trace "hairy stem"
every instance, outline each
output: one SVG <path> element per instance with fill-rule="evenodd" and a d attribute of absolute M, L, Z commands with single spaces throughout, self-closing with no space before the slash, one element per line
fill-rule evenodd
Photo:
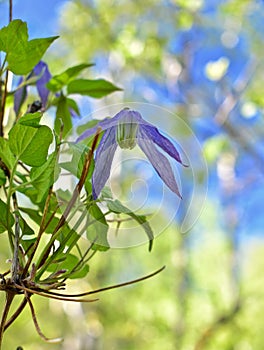
<path fill-rule="evenodd" d="M 20 274 L 19 267 L 19 235 L 20 231 L 19 220 L 18 207 L 16 195 L 14 192 L 12 196 L 13 200 L 13 204 L 15 212 L 15 234 L 14 247 L 14 251 L 13 255 L 11 272 L 12 274 L 12 281 L 17 282 L 19 279 L 19 272 Z"/>

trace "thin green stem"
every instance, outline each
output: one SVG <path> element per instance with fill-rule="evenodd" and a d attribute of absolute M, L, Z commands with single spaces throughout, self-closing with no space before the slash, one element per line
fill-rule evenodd
<path fill-rule="evenodd" d="M 80 217 L 75 225 L 75 227 L 71 229 L 67 235 L 63 240 L 58 248 L 47 260 L 43 265 L 43 263 L 45 259 L 45 255 L 41 255 L 41 256 L 37 264 L 36 263 L 37 268 L 41 266 L 43 266 L 37 274 L 36 278 L 39 279 L 41 276 L 46 270 L 48 265 L 49 265 L 56 259 L 59 254 L 63 252 L 65 245 L 67 242 L 71 237 L 71 236 L 75 230 L 82 222 L 86 214 L 84 211 Z M 59 230 L 52 238 L 50 241 L 50 244 L 53 244 L 57 236 L 60 232 Z M 80 238 L 78 235 L 78 239 Z"/>
<path fill-rule="evenodd" d="M 47 216 L 48 210 L 48 208 L 50 201 L 52 193 L 52 186 L 49 190 L 48 196 L 47 196 L 44 208 L 44 210 L 38 234 L 37 239 L 33 246 L 32 251 L 29 257 L 25 267 L 23 271 L 23 275 L 21 276 L 25 277 L 28 271 L 30 265 L 32 261 L 40 242 L 41 237 L 45 230 L 46 224 L 45 226 L 45 221 Z"/>
<path fill-rule="evenodd" d="M 79 181 L 74 189 L 73 194 L 66 208 L 61 216 L 59 221 L 52 234 L 52 238 L 48 244 L 46 248 L 42 253 L 40 258 L 36 266 L 38 269 L 48 257 L 49 255 L 55 240 L 58 235 L 60 230 L 64 225 L 70 213 L 73 208 L 80 193 L 83 187 L 88 174 L 93 156 L 99 137 L 101 129 L 99 127 L 94 137 L 92 145 L 90 151 L 86 154 L 86 158 L 85 160 L 83 169 Z M 44 272 L 44 268 L 39 272 L 38 277 Z"/>
<path fill-rule="evenodd" d="M 13 188 L 13 192 L 23 188 L 27 186 L 32 184 L 34 182 L 32 181 L 27 181 L 29 182 L 25 182 L 16 186 Z"/>

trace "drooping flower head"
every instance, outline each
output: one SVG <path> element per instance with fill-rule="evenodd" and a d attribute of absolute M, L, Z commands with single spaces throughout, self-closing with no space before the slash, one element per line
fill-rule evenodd
<path fill-rule="evenodd" d="M 37 81 L 36 83 L 36 87 L 39 95 L 40 96 L 43 108 L 45 108 L 47 103 L 49 94 L 50 92 L 46 86 L 46 85 L 52 77 L 50 72 L 46 63 L 42 61 L 41 61 L 34 67 L 33 72 L 33 74 L 40 77 Z"/>
<path fill-rule="evenodd" d="M 46 106 L 50 92 L 46 86 L 46 85 L 51 78 L 51 74 L 46 63 L 41 60 L 33 69 L 31 73 L 26 77 L 20 77 L 18 82 L 18 86 L 34 77 L 38 77 L 36 84 L 37 91 L 41 101 L 41 105 L 44 110 Z M 25 84 L 21 87 L 17 89 L 14 95 L 14 109 L 17 116 L 22 105 L 26 101 L 27 95 L 28 85 Z"/>
<path fill-rule="evenodd" d="M 124 149 L 132 149 L 137 145 L 141 148 L 156 171 L 165 184 L 175 193 L 181 198 L 177 183 L 172 169 L 170 163 L 164 154 L 160 152 L 159 148 L 176 160 L 178 163 L 183 164 L 178 151 L 170 140 L 161 134 L 157 128 L 143 119 L 139 112 L 125 108 L 118 113 L 112 118 L 106 119 L 100 122 L 94 127 L 85 131 L 77 140 L 78 142 L 87 138 L 94 134 L 99 126 L 104 133 L 97 149 L 95 159 L 95 167 L 92 178 L 93 192 L 94 199 L 96 199 L 105 185 L 109 177 L 114 156 L 118 145 Z"/>

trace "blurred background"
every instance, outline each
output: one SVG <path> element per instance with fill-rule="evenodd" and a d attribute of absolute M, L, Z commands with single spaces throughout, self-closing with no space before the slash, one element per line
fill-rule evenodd
<path fill-rule="evenodd" d="M 106 0 L 46 1 L 16 0 L 13 17 L 27 21 L 30 37 L 61 35 L 44 57 L 54 75 L 70 66 L 84 62 L 94 62 L 95 66 L 90 71 L 92 77 L 105 77 L 124 89 L 99 101 L 86 98 L 80 99 L 81 113 L 84 118 L 94 110 L 117 103 L 147 103 L 167 109 L 166 114 L 152 117 L 173 139 L 182 141 L 191 160 L 191 176 L 186 170 L 180 174 L 183 199 L 175 217 L 155 241 L 153 251 L 149 253 L 146 245 L 127 249 L 111 249 L 94 257 L 87 278 L 69 286 L 69 292 L 83 291 L 139 277 L 165 265 L 165 271 L 149 280 L 132 286 L 100 294 L 100 302 L 89 305 L 48 301 L 34 296 L 38 318 L 44 333 L 49 337 L 63 336 L 65 342 L 56 345 L 43 343 L 35 332 L 29 310 L 25 310 L 16 323 L 7 333 L 5 349 L 14 349 L 20 344 L 24 349 L 129 350 L 203 350 L 262 350 L 264 346 L 263 332 L 264 328 L 264 242 L 263 238 L 264 218 L 263 212 L 264 192 L 263 182 L 264 160 L 263 88 L 264 2 L 244 0 L 154 0 L 138 1 Z M 6 25 L 8 20 L 7 0 L 0 2 L 0 25 Z M 187 233 L 180 228 L 188 210 L 196 214 L 190 220 Z M 160 221 L 167 223 L 167 215 L 174 203 L 172 199 L 160 214 Z M 155 199 L 155 188 L 159 188 L 160 180 L 154 176 L 149 197 Z M 125 181 L 123 191 L 130 191 L 129 181 Z M 194 202 L 189 202 L 195 192 Z"/>

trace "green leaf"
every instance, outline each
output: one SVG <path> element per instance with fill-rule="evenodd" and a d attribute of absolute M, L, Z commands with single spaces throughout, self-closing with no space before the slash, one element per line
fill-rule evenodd
<path fill-rule="evenodd" d="M 61 202 L 66 203 L 67 203 L 71 200 L 72 194 L 69 190 L 63 190 L 59 188 L 56 192 L 57 199 Z"/>
<path fill-rule="evenodd" d="M 11 151 L 21 160 L 26 164 L 30 166 L 41 166 L 46 160 L 48 152 L 49 147 L 53 139 L 52 131 L 46 126 L 35 127 L 23 125 L 18 123 L 9 131 L 10 147 Z"/>
<path fill-rule="evenodd" d="M 102 189 L 101 194 L 101 196 L 100 196 L 104 201 L 104 199 L 109 200 L 111 199 L 112 201 L 113 197 L 112 192 L 110 187 L 106 186 Z"/>
<path fill-rule="evenodd" d="M 76 130 L 78 134 L 79 135 L 83 133 L 85 131 L 97 125 L 100 121 L 101 120 L 97 120 L 93 119 L 95 120 L 91 120 L 84 124 L 80 125 L 76 128 Z"/>
<path fill-rule="evenodd" d="M 27 235 L 34 235 L 34 231 L 28 224 L 20 214 L 19 224 L 22 232 L 22 236 Z"/>
<path fill-rule="evenodd" d="M 41 166 L 39 167 L 32 167 L 30 174 L 31 182 L 32 180 L 32 185 L 36 188 L 38 192 L 36 200 L 37 203 L 42 201 L 47 194 L 51 185 L 57 180 L 59 173 L 59 169 L 57 165 L 57 154 L 58 153 L 54 152 L 48 157 L 47 161 Z"/>
<path fill-rule="evenodd" d="M 0 157 L 8 168 L 11 169 L 14 167 L 15 162 L 15 158 L 10 148 L 9 144 L 9 140 L 7 140 L 2 137 L 0 137 Z"/>
<path fill-rule="evenodd" d="M 129 209 L 123 205 L 120 201 L 116 200 L 112 201 L 107 201 L 107 205 L 109 209 L 110 210 L 115 213 L 120 214 L 122 213 L 127 215 L 134 219 L 137 223 L 138 222 L 143 229 L 147 235 L 149 240 L 149 251 L 151 251 L 153 243 L 154 237 L 154 235 L 152 229 L 149 224 L 145 216 L 141 215 L 138 215 L 134 213 Z"/>
<path fill-rule="evenodd" d="M 36 199 L 38 194 L 36 189 L 32 186 L 28 187 L 18 187 L 17 190 L 18 192 L 22 193 L 27 197 L 29 198 L 32 203 L 37 204 Z"/>
<path fill-rule="evenodd" d="M 47 88 L 52 91 L 56 92 L 60 90 L 65 86 L 76 76 L 83 70 L 86 68 L 93 66 L 95 64 L 80 64 L 69 68 L 65 71 L 60 74 L 53 76 L 49 82 L 47 84 Z"/>
<path fill-rule="evenodd" d="M 28 250 L 35 242 L 37 238 L 32 238 L 34 239 L 22 239 L 20 242 L 20 243 L 22 246 L 24 250 L 24 251 L 28 251 Z"/>
<path fill-rule="evenodd" d="M 87 152 L 89 152 L 89 148 L 85 145 L 80 143 L 76 144 L 72 143 L 69 143 L 69 148 L 72 153 L 72 157 L 70 162 L 65 162 L 60 164 L 61 167 L 70 172 L 77 177 L 80 178 L 82 173 Z M 92 158 L 90 167 L 87 175 L 86 182 L 90 180 L 91 179 L 94 168 L 94 158 L 93 160 Z"/>
<path fill-rule="evenodd" d="M 26 87 L 30 85 L 35 85 L 37 81 L 38 81 L 41 76 L 41 74 L 37 75 L 35 75 L 31 77 L 26 77 L 26 79 L 21 82 L 17 87 L 16 85 L 16 88 L 10 92 L 8 93 L 13 94 L 18 90 L 22 88 Z"/>
<path fill-rule="evenodd" d="M 90 215 L 89 214 L 89 219 L 87 229 L 86 231 L 87 237 L 91 242 L 95 242 L 95 243 L 92 248 L 94 250 L 105 251 L 109 249 L 109 244 L 107 238 L 107 234 L 109 226 L 108 225 L 106 221 L 103 213 L 96 203 L 95 205 L 95 203 L 90 206 L 89 205 L 87 209 Z"/>
<path fill-rule="evenodd" d="M 20 20 L 14 20 L 10 22 L 8 26 L 4 27 L 0 30 L 0 51 L 8 52 L 9 51 L 14 51 L 16 48 L 17 42 L 26 42 L 28 39 L 27 26 L 26 22 L 24 22 Z"/>
<path fill-rule="evenodd" d="M 68 104 L 67 102 L 67 98 L 62 94 L 61 94 L 58 100 L 57 107 L 55 123 L 54 127 L 57 134 L 60 134 L 61 126 L 61 122 L 63 125 L 63 137 L 64 137 L 69 133 L 72 128 L 72 122 Z"/>
<path fill-rule="evenodd" d="M 41 221 L 41 216 L 38 210 L 24 207 L 19 207 L 19 211 L 20 210 L 28 215 L 33 221 L 39 225 Z"/>
<path fill-rule="evenodd" d="M 35 127 L 39 126 L 39 123 L 41 118 L 43 114 L 42 112 L 38 112 L 34 113 L 29 113 L 22 116 L 18 121 L 19 124 L 29 126 Z"/>
<path fill-rule="evenodd" d="M 50 272 L 54 273 L 61 270 L 67 270 L 65 273 L 60 275 L 60 277 L 66 277 L 66 276 L 71 279 L 80 278 L 82 278 L 86 276 L 89 271 L 89 266 L 87 265 L 80 264 L 80 266 L 77 266 L 79 262 L 79 260 L 75 255 L 68 253 L 69 254 L 64 254 L 63 257 L 64 258 L 61 262 L 57 263 L 53 263 L 48 266 L 47 270 Z M 76 265 L 77 267 L 75 272 L 75 269 Z"/>
<path fill-rule="evenodd" d="M 32 220 L 39 226 L 41 222 L 42 218 L 42 215 L 39 210 L 23 207 L 18 208 L 23 212 L 27 214 L 30 218 Z M 60 220 L 56 217 L 55 218 L 54 216 L 49 225 L 45 231 L 47 233 L 52 233 L 57 225 L 59 221 Z M 46 221 L 46 223 L 50 220 L 52 213 L 48 213 L 47 216 L 45 223 Z"/>
<path fill-rule="evenodd" d="M 109 94 L 115 91 L 120 91 L 122 90 L 111 83 L 103 79 L 93 80 L 79 79 L 71 81 L 68 85 L 68 94 L 76 94 L 87 95 L 96 98 L 100 98 Z"/>
<path fill-rule="evenodd" d="M 71 108 L 79 117 L 80 115 L 80 111 L 78 105 L 75 100 L 71 99 L 72 98 L 67 98 L 67 103 L 70 111 Z"/>
<path fill-rule="evenodd" d="M 4 185 L 6 182 L 6 177 L 5 173 L 1 167 L 0 170 L 0 186 Z"/>
<path fill-rule="evenodd" d="M 69 253 L 67 254 L 62 254 L 62 259 L 63 257 L 62 261 L 59 256 L 56 258 L 56 262 L 53 263 L 49 265 L 47 269 L 49 272 L 53 272 L 53 273 L 59 270 L 64 269 L 71 270 L 78 264 L 79 260 L 77 257 Z M 57 261 L 60 261 L 60 263 L 57 263 Z"/>
<path fill-rule="evenodd" d="M 26 22 L 17 19 L 10 22 L 8 26 L 4 27 L 0 30 L 0 51 L 6 52 L 6 57 L 8 64 L 8 68 L 15 74 L 19 75 L 23 75 L 28 74 L 41 59 L 44 54 L 50 45 L 59 36 L 39 39 L 35 39 L 28 41 L 28 31 Z"/>
<path fill-rule="evenodd" d="M 86 265 L 81 265 L 81 267 L 77 269 L 76 270 L 76 271 L 71 273 L 69 276 L 70 279 L 74 279 L 83 278 L 88 274 L 89 270 L 89 265 L 85 264 Z"/>
<path fill-rule="evenodd" d="M 65 224 L 59 235 L 57 239 L 60 244 L 60 246 L 62 250 L 67 246 L 69 247 L 75 245 L 78 240 L 79 240 L 80 236 L 75 230 L 69 227 L 69 225 Z"/>
<path fill-rule="evenodd" d="M 8 210 L 8 208 L 6 204 L 0 199 L 0 233 L 2 233 L 9 229 L 13 226 L 15 221 L 13 216 Z"/>
<path fill-rule="evenodd" d="M 29 73 L 41 59 L 46 51 L 53 41 L 59 37 L 57 36 L 51 37 L 40 39 L 34 39 L 26 43 L 21 43 L 20 47 L 15 50 L 17 51 L 12 52 L 7 55 L 8 67 L 14 74 L 19 75 L 24 75 Z"/>
<path fill-rule="evenodd" d="M 27 89 L 25 86 L 21 88 L 20 93 L 21 94 L 19 100 L 17 102 L 16 111 L 15 108 L 14 109 L 16 114 L 16 118 L 17 117 L 20 115 L 20 111 L 27 97 Z M 15 107 L 14 103 L 15 97 L 14 95 L 13 101 L 13 105 L 12 107 Z"/>

